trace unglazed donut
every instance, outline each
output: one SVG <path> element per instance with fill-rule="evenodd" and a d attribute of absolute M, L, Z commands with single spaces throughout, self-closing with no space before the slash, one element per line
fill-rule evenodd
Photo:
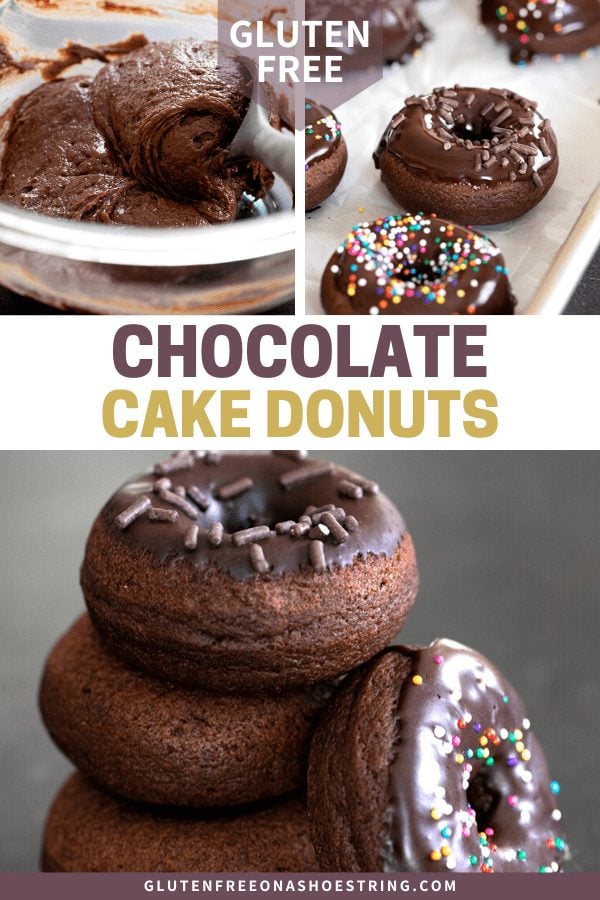
<path fill-rule="evenodd" d="M 498 39 L 508 44 L 512 62 L 524 64 L 537 54 L 564 54 L 581 53 L 600 44 L 600 3 L 595 0 L 504 0 L 501 4 L 495 0 L 481 0 L 481 20 Z"/>
<path fill-rule="evenodd" d="M 437 88 L 428 95 L 408 97 L 403 109 L 392 118 L 374 155 L 375 167 L 380 169 L 382 180 L 394 198 L 411 212 L 427 209 L 461 224 L 495 224 L 519 217 L 539 203 L 553 184 L 558 170 L 558 157 L 556 139 L 549 121 L 538 114 L 535 103 L 505 89 L 486 89 L 456 86 L 452 88 Z"/>
<path fill-rule="evenodd" d="M 322 278 L 321 297 L 326 312 L 334 314 L 513 314 L 514 300 L 502 254 L 491 240 L 477 233 L 436 217 L 418 214 L 414 216 L 390 216 L 354 227 L 329 260 Z"/>
<path fill-rule="evenodd" d="M 418 579 L 415 554 L 401 514 L 370 480 L 327 461 L 306 459 L 298 450 L 270 454 L 177 454 L 121 488 L 107 503 L 91 528 L 80 578 L 92 620 L 116 654 L 159 678 L 197 685 L 218 693 L 272 691 L 329 680 L 355 667 L 383 648 L 403 624 L 417 593 Z"/>
<path fill-rule="evenodd" d="M 270 872 L 307 872 L 316 870 L 303 798 L 294 797 L 269 805 L 261 805 L 225 811 L 203 810 L 184 811 L 129 803 L 99 789 L 91 781 L 76 773 L 69 778 L 55 797 L 46 822 L 41 864 L 44 872 Z"/>
<path fill-rule="evenodd" d="M 330 692 L 330 686 L 314 686 L 277 695 L 221 696 L 164 682 L 129 666 L 109 651 L 85 615 L 80 617 L 51 651 L 45 667 L 40 690 L 40 707 L 43 720 L 53 740 L 77 768 L 103 787 L 130 800 L 166 805 L 204 807 L 233 806 L 282 795 L 305 786 L 309 741 L 318 714 Z"/>
<path fill-rule="evenodd" d="M 346 679 L 317 730 L 311 749 L 309 772 L 309 815 L 318 862 L 324 871 L 513 872 L 559 872 L 569 853 L 554 800 L 561 786 L 549 778 L 543 751 L 532 732 L 520 697 L 494 666 L 479 653 L 452 641 L 437 640 L 427 647 L 391 647 Z"/>
<path fill-rule="evenodd" d="M 326 107 L 308 99 L 305 103 L 305 179 L 306 211 L 311 210 L 323 203 L 336 189 L 345 171 L 347 160 L 347 149 L 338 120 L 332 111 Z"/>

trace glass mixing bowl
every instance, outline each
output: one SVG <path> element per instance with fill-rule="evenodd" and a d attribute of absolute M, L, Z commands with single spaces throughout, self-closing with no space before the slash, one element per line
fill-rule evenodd
<path fill-rule="evenodd" d="M 133 228 L 50 218 L 0 203 L 0 283 L 9 289 L 57 307 L 88 313 L 136 314 L 257 312 L 288 300 L 293 296 L 295 226 L 292 193 L 280 178 L 264 201 L 247 204 L 243 217 L 230 224 L 201 228 Z M 147 13 L 123 0 L 122 5 L 64 0 L 48 4 L 39 0 L 0 0 L 0 37 L 17 58 L 50 58 L 68 41 L 94 46 L 118 42 L 139 31 L 150 40 L 181 38 L 215 39 L 217 34 L 216 4 L 153 2 Z M 0 115 L 5 113 L 16 99 L 41 83 L 40 73 L 32 71 L 6 73 L 0 82 Z M 88 61 L 69 68 L 66 74 L 95 73 L 98 63 Z"/>

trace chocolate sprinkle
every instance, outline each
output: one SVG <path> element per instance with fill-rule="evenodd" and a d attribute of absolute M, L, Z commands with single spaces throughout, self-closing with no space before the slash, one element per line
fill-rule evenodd
<path fill-rule="evenodd" d="M 329 537 L 330 531 L 325 525 L 320 524 L 315 526 L 308 532 L 308 536 L 311 541 L 318 540 L 322 541 Z"/>
<path fill-rule="evenodd" d="M 324 512 L 331 511 L 335 509 L 335 505 L 331 503 L 318 507 L 308 507 L 305 511 L 305 515 L 310 516 L 314 522 L 314 517 Z"/>
<path fill-rule="evenodd" d="M 198 542 L 199 527 L 195 524 L 191 524 L 187 529 L 184 536 L 184 546 L 189 550 L 196 550 Z"/>
<path fill-rule="evenodd" d="M 177 521 L 178 517 L 178 512 L 175 510 L 166 509 L 157 507 L 152 507 L 148 512 L 148 519 L 152 521 L 161 522 L 169 522 L 173 523 Z"/>
<path fill-rule="evenodd" d="M 238 496 L 250 489 L 254 483 L 252 479 L 248 477 L 242 477 L 220 487 L 216 492 L 218 497 L 224 500 L 228 500 Z"/>
<path fill-rule="evenodd" d="M 295 523 L 290 530 L 290 535 L 294 538 L 298 538 L 302 537 L 307 534 L 310 530 L 310 526 L 305 523 Z"/>
<path fill-rule="evenodd" d="M 213 452 L 206 452 L 203 457 L 203 462 L 207 465 L 214 466 L 218 465 L 221 461 L 222 457 L 222 453 L 211 451 Z"/>
<path fill-rule="evenodd" d="M 159 493 L 162 491 L 169 491 L 172 487 L 172 483 L 170 479 L 166 477 L 162 477 L 157 479 L 153 486 L 153 490 L 155 493 Z"/>
<path fill-rule="evenodd" d="M 260 574 L 264 574 L 268 573 L 270 567 L 265 557 L 263 549 L 260 544 L 251 544 L 249 550 L 250 559 L 254 570 Z"/>
<path fill-rule="evenodd" d="M 359 524 L 357 520 L 354 516 L 350 515 L 344 519 L 343 524 L 347 531 L 351 533 L 355 532 L 358 528 Z"/>
<path fill-rule="evenodd" d="M 303 465 L 282 474 L 279 478 L 279 482 L 282 487 L 287 490 L 307 484 L 327 474 L 332 468 L 331 463 L 327 462 L 319 462 L 308 465 Z"/>
<path fill-rule="evenodd" d="M 275 525 L 275 530 L 277 534 L 284 535 L 289 534 L 291 530 L 296 524 L 293 520 L 289 520 L 280 522 Z"/>
<path fill-rule="evenodd" d="M 210 546 L 215 547 L 219 547 L 222 543 L 224 531 L 223 526 L 220 522 L 215 522 L 208 528 L 207 540 Z"/>
<path fill-rule="evenodd" d="M 328 528 L 334 540 L 339 544 L 344 543 L 349 537 L 348 533 L 330 512 L 327 512 L 322 515 L 321 523 Z"/>
<path fill-rule="evenodd" d="M 159 494 L 160 499 L 176 507 L 184 512 L 190 519 L 196 519 L 199 513 L 198 508 L 183 497 L 173 492 L 167 491 L 160 491 Z"/>
<path fill-rule="evenodd" d="M 154 473 L 160 475 L 167 475 L 176 472 L 192 468 L 194 464 L 194 457 L 191 451 L 183 451 L 155 465 L 154 469 Z"/>
<path fill-rule="evenodd" d="M 142 516 L 151 506 L 151 499 L 146 496 L 142 496 L 137 499 L 128 507 L 115 518 L 115 523 L 119 529 L 124 530 L 134 521 Z"/>
<path fill-rule="evenodd" d="M 268 525 L 260 525 L 237 531 L 232 536 L 232 542 L 234 546 L 240 546 L 267 539 L 271 537 L 271 531 Z"/>
<path fill-rule="evenodd" d="M 362 476 L 352 474 L 352 481 L 360 486 L 365 494 L 373 496 L 379 494 L 379 485 L 375 482 L 371 480 L 363 478 Z"/>
<path fill-rule="evenodd" d="M 272 455 L 276 456 L 285 457 L 298 462 L 302 461 L 306 459 L 308 454 L 306 450 L 272 450 Z"/>
<path fill-rule="evenodd" d="M 363 497 L 363 489 L 360 485 L 347 480 L 343 480 L 338 483 L 338 493 L 342 496 L 354 499 L 359 499 Z"/>
<path fill-rule="evenodd" d="M 345 510 L 340 507 L 333 507 L 332 509 L 317 513 L 313 514 L 311 521 L 315 525 L 322 521 L 323 517 L 327 513 L 334 517 L 338 522 L 343 522 L 346 515 Z"/>
<path fill-rule="evenodd" d="M 321 573 L 326 570 L 326 565 L 323 542 L 319 540 L 314 540 L 309 545 L 309 558 L 312 565 L 316 572 Z"/>
<path fill-rule="evenodd" d="M 187 493 L 203 512 L 209 508 L 211 501 L 210 497 L 208 495 L 195 485 L 192 485 L 187 488 Z"/>

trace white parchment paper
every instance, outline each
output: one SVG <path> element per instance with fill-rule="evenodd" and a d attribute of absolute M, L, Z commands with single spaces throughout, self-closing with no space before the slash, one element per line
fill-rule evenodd
<path fill-rule="evenodd" d="M 553 188 L 539 205 L 520 219 L 483 229 L 503 250 L 518 303 L 517 312 L 525 313 L 555 254 L 566 238 L 600 179 L 600 53 L 596 50 L 585 56 L 557 60 L 541 57 L 528 67 L 520 68 L 509 63 L 507 46 L 499 43 L 479 23 L 478 0 L 424 0 L 418 4 L 424 20 L 434 35 L 419 55 L 403 66 L 396 64 L 386 69 L 382 80 L 336 109 L 348 147 L 349 159 L 345 175 L 334 195 L 319 209 L 306 216 L 306 313 L 323 314 L 319 293 L 320 277 L 331 254 L 353 224 L 402 211 L 382 184 L 371 155 L 392 115 L 402 107 L 405 96 L 427 92 L 437 86 L 461 85 L 508 88 L 538 102 L 541 114 L 551 119 L 558 140 L 560 160 L 559 174 Z M 572 264 L 572 289 L 583 272 Z"/>

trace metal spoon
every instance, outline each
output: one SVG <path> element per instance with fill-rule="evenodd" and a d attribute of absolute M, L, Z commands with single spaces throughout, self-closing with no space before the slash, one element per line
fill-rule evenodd
<path fill-rule="evenodd" d="M 295 141 L 293 135 L 284 133 L 273 127 L 269 121 L 266 106 L 266 100 L 263 83 L 258 81 L 256 67 L 253 61 L 245 57 L 240 57 L 240 61 L 252 79 L 252 91 L 249 106 L 243 121 L 230 147 L 228 159 L 245 158 L 256 159 L 272 171 L 280 175 L 293 190 L 295 177 Z"/>

